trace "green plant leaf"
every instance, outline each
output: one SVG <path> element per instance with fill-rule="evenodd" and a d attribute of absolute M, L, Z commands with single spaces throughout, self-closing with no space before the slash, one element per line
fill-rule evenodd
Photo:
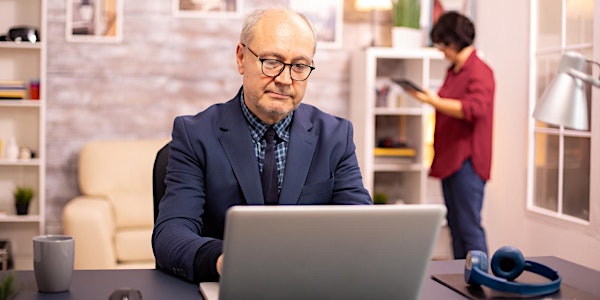
<path fill-rule="evenodd" d="M 32 188 L 28 187 L 18 186 L 13 193 L 14 199 L 15 199 L 15 203 L 29 203 L 32 199 L 34 194 L 34 190 Z"/>
<path fill-rule="evenodd" d="M 393 11 L 392 9 L 394 26 L 403 27 L 407 27 L 416 29 L 420 29 L 420 0 L 394 0 L 393 3 Z"/>
<path fill-rule="evenodd" d="M 14 273 L 10 272 L 3 279 L 1 283 L 0 281 L 0 300 L 6 300 L 10 298 L 14 291 L 14 282 L 15 276 L 14 278 Z"/>

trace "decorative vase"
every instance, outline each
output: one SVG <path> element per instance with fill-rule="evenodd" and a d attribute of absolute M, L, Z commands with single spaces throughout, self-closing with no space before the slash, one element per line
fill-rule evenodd
<path fill-rule="evenodd" d="M 7 150 L 6 157 L 9 160 L 17 160 L 19 153 L 19 148 L 16 142 L 16 140 L 14 136 L 11 136 L 6 146 L 6 152 Z"/>
<path fill-rule="evenodd" d="M 398 26 L 392 28 L 392 45 L 394 48 L 413 47 L 422 47 L 424 43 L 423 42 L 423 35 L 421 30 L 407 27 L 396 27 Z"/>
<path fill-rule="evenodd" d="M 29 203 L 15 203 L 16 210 L 16 214 L 19 215 L 27 215 L 28 213 L 28 211 Z"/>

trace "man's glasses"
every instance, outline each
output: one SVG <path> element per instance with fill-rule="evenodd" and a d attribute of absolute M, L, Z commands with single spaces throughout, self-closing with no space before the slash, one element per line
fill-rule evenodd
<path fill-rule="evenodd" d="M 273 59 L 260 58 L 257 54 L 244 44 L 242 44 L 246 49 L 256 57 L 261 63 L 261 69 L 262 73 L 266 76 L 273 77 L 277 77 L 282 73 L 286 66 L 289 66 L 291 79 L 297 81 L 303 81 L 307 79 L 315 68 L 315 67 L 309 65 L 296 63 L 292 64 L 285 63 L 281 61 Z"/>

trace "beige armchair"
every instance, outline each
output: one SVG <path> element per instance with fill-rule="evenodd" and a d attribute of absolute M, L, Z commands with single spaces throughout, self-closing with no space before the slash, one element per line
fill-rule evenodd
<path fill-rule="evenodd" d="M 153 268 L 155 265 L 154 258 L 151 246 L 151 237 L 153 226 L 153 202 L 152 179 L 154 160 L 159 149 L 167 143 L 169 139 L 149 139 L 145 140 L 111 141 L 92 141 L 84 145 L 79 156 L 79 185 L 82 195 L 76 197 L 65 205 L 62 216 L 64 233 L 75 237 L 75 269 Z"/>

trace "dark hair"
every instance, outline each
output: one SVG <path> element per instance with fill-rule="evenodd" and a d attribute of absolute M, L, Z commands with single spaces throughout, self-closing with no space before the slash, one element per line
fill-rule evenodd
<path fill-rule="evenodd" d="M 473 23 L 465 16 L 455 11 L 450 11 L 440 16 L 431 30 L 430 35 L 431 41 L 434 43 L 439 43 L 446 46 L 453 45 L 457 47 L 457 51 L 461 51 L 465 47 L 472 45 L 475 37 L 475 29 Z"/>

